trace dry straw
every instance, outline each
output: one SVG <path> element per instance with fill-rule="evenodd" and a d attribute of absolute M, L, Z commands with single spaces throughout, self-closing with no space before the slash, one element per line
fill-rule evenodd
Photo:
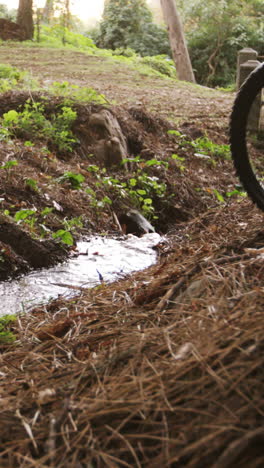
<path fill-rule="evenodd" d="M 263 250 L 263 216 L 245 202 L 212 211 L 180 227 L 170 237 L 170 251 L 162 254 L 157 265 L 117 283 L 81 292 L 80 296 L 67 302 L 58 300 L 27 315 L 20 317 L 15 332 L 19 340 L 13 345 L 3 347 L 1 356 L 0 443 L 0 467 L 54 467 L 58 468 L 111 467 L 195 467 L 230 468 L 235 466 L 256 468 L 264 465 L 264 430 L 263 367 L 264 363 L 263 318 L 264 295 L 263 278 L 264 259 Z"/>

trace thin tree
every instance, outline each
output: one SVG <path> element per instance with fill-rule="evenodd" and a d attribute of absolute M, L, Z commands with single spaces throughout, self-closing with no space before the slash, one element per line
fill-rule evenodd
<path fill-rule="evenodd" d="M 19 3 L 17 17 L 17 21 L 16 21 L 19 26 L 24 29 L 25 33 L 25 39 L 28 40 L 32 39 L 34 34 L 33 12 L 33 4 L 32 6 L 33 1 L 31 0 L 19 0 Z"/>
<path fill-rule="evenodd" d="M 50 24 L 52 19 L 53 19 L 54 15 L 54 1 L 52 0 L 46 0 L 44 8 L 43 7 L 43 11 L 42 18 L 45 23 Z"/>
<path fill-rule="evenodd" d="M 189 55 L 185 39 L 183 28 L 180 17 L 176 7 L 175 0 L 160 0 L 162 10 L 165 22 L 168 28 L 170 44 L 173 58 L 176 68 L 178 79 L 184 81 L 195 82 L 195 79 Z"/>

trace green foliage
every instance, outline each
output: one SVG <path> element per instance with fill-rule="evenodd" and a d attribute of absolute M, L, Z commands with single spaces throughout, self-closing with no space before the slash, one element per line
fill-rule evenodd
<path fill-rule="evenodd" d="M 173 61 L 166 56 L 164 55 L 159 55 L 157 56 L 146 56 L 141 59 L 142 63 L 143 63 L 149 66 L 160 73 L 167 76 L 171 77 L 175 77 L 176 75 L 175 66 Z"/>
<path fill-rule="evenodd" d="M 11 89 L 16 87 L 18 84 L 22 82 L 26 75 L 26 73 L 18 70 L 18 69 L 9 65 L 4 64 L 0 64 L 0 92 L 2 93 L 11 90 Z"/>
<path fill-rule="evenodd" d="M 184 164 L 182 163 L 186 160 L 185 159 L 184 157 L 181 157 L 176 154 L 173 154 L 171 155 L 172 161 L 173 159 L 176 164 L 176 165 L 181 172 L 184 172 L 185 168 Z"/>
<path fill-rule="evenodd" d="M 235 77 L 237 58 L 237 52 L 245 47 L 251 47 L 257 50 L 261 56 L 264 52 L 264 31 L 261 16 L 264 12 L 263 3 L 253 0 L 243 2 L 236 0 L 223 0 L 216 2 L 212 0 L 205 2 L 202 0 L 197 0 L 194 2 L 185 2 L 185 18 L 188 47 L 193 67 L 195 71 L 196 78 L 199 83 L 211 86 L 227 86 L 235 81 Z"/>
<path fill-rule="evenodd" d="M 129 200 L 134 206 L 142 211 L 148 218 L 152 218 L 154 215 L 154 208 L 153 204 L 155 199 L 161 199 L 165 198 L 167 188 L 165 183 L 163 182 L 156 176 L 149 174 L 149 170 L 154 167 L 159 168 L 164 167 L 165 170 L 168 169 L 168 163 L 165 161 L 161 161 L 157 159 L 153 159 L 146 161 L 138 157 L 133 158 L 124 159 L 123 163 L 133 163 L 135 167 L 132 178 L 131 176 L 123 181 L 109 176 L 104 176 L 98 175 L 98 177 L 107 188 L 112 192 L 115 199 L 120 198 Z"/>
<path fill-rule="evenodd" d="M 2 317 L 0 317 L 0 344 L 9 344 L 14 342 L 16 338 L 14 334 L 9 330 L 9 329 L 15 321 L 16 323 L 17 317 L 14 315 L 5 315 Z"/>
<path fill-rule="evenodd" d="M 39 191 L 38 186 L 38 184 L 36 180 L 32 178 L 26 178 L 25 181 L 25 187 L 30 189 L 35 192 L 38 192 Z"/>
<path fill-rule="evenodd" d="M 222 158 L 230 161 L 231 157 L 230 149 L 229 145 L 222 144 L 220 145 L 213 142 L 209 139 L 206 137 L 196 139 L 193 143 L 192 141 L 192 146 L 200 153 L 204 155 L 207 155 L 213 158 L 215 157 L 218 158 Z"/>
<path fill-rule="evenodd" d="M 57 96 L 61 96 L 66 98 L 70 98 L 69 101 L 65 100 L 65 103 L 70 103 L 74 99 L 79 101 L 92 103 L 97 104 L 106 105 L 107 101 L 104 95 L 96 93 L 98 92 L 92 88 L 84 88 L 77 85 L 73 85 L 66 81 L 62 82 L 53 82 L 52 86 L 49 89 L 50 92 Z"/>
<path fill-rule="evenodd" d="M 170 53 L 167 31 L 159 26 L 153 23 L 152 18 L 152 14 L 147 5 L 145 0 L 109 0 L 106 4 L 104 9 L 103 18 L 100 24 L 100 30 L 95 43 L 100 47 L 112 49 L 129 48 L 133 49 L 142 56 L 151 55 L 166 54 Z"/>
<path fill-rule="evenodd" d="M 15 110 L 11 110 L 3 115 L 3 117 L 0 122 L 9 135 L 15 137 L 38 139 L 51 144 L 55 144 L 60 151 L 72 151 L 73 146 L 77 141 L 70 129 L 78 114 L 69 107 L 65 106 L 58 110 L 57 113 L 52 114 L 49 118 L 45 116 L 44 104 L 39 102 L 34 102 L 29 99 L 25 105 L 23 111 L 19 112 Z"/>
<path fill-rule="evenodd" d="M 31 229 L 33 229 L 37 220 L 36 211 L 35 209 L 22 209 L 15 213 L 14 220 L 19 224 L 22 222 L 26 223 Z"/>
<path fill-rule="evenodd" d="M 52 236 L 53 238 L 58 240 L 67 245 L 72 246 L 74 242 L 71 232 L 61 229 L 52 234 Z"/>
<path fill-rule="evenodd" d="M 17 82 L 22 77 L 24 73 L 19 71 L 18 69 L 9 65 L 4 64 L 0 64 L 0 79 L 13 79 Z"/>
<path fill-rule="evenodd" d="M 82 218 L 80 215 L 79 217 L 75 217 L 70 219 L 67 219 L 67 218 L 63 220 L 63 224 L 65 228 L 65 230 L 72 231 L 76 229 L 78 226 L 78 228 L 82 228 L 83 227 L 83 223 Z"/>
<path fill-rule="evenodd" d="M 17 13 L 15 9 L 9 9 L 6 5 L 1 3 L 0 6 L 0 18 L 2 18 L 15 22 L 16 20 Z"/>
<path fill-rule="evenodd" d="M 12 90 L 10 89 L 15 89 L 19 88 L 20 89 L 24 87 L 30 88 L 32 89 L 37 87 L 37 81 L 32 78 L 28 72 L 21 71 L 16 68 L 9 65 L 4 64 L 0 64 L 0 93 L 2 93 Z"/>
<path fill-rule="evenodd" d="M 76 174 L 69 171 L 67 172 L 65 172 L 62 176 L 57 179 L 59 183 L 64 183 L 66 182 L 70 184 L 71 188 L 76 189 L 78 189 L 77 190 L 81 188 L 82 184 L 85 180 L 85 177 L 81 174 Z"/>
<path fill-rule="evenodd" d="M 52 125 L 52 129 L 50 137 L 58 147 L 60 151 L 72 151 L 73 144 L 77 141 L 70 129 L 72 125 L 76 119 L 77 115 L 76 111 L 74 111 L 69 107 L 66 106 L 62 107 L 60 112 L 55 115 L 53 113 L 51 120 Z"/>
<path fill-rule="evenodd" d="M 55 24 L 51 26 L 41 25 L 40 34 L 40 43 L 47 44 L 51 45 L 55 47 L 61 47 L 62 43 L 66 47 L 79 49 L 88 51 L 92 53 L 96 47 L 92 39 L 84 35 L 73 32 L 63 26 L 59 24 Z"/>
<path fill-rule="evenodd" d="M 132 48 L 128 47 L 121 47 L 116 49 L 115 48 L 114 55 L 117 56 L 122 56 L 131 58 L 132 56 L 133 58 L 137 57 L 137 55 L 135 51 Z"/>
<path fill-rule="evenodd" d="M 1 169 L 5 171 L 7 180 L 11 180 L 10 179 L 12 172 L 13 167 L 17 166 L 18 165 L 18 161 L 16 160 L 9 160 L 0 166 L 0 171 Z"/>

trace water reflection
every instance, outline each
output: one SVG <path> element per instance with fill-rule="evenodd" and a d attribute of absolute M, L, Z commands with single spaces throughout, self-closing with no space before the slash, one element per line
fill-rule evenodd
<path fill-rule="evenodd" d="M 94 237 L 84 242 L 78 243 L 77 247 L 81 255 L 55 267 L 48 269 L 38 270 L 13 281 L 0 283 L 0 315 L 17 313 L 25 310 L 29 310 L 37 304 L 44 303 L 61 295 L 65 297 L 74 295 L 77 292 L 72 287 L 81 287 L 88 288 L 99 284 L 101 280 L 109 282 L 119 279 L 134 271 L 143 270 L 156 262 L 156 254 L 152 247 L 160 241 L 160 236 L 155 233 L 147 234 L 140 238 L 130 235 L 125 239 L 120 240 L 112 238 Z"/>

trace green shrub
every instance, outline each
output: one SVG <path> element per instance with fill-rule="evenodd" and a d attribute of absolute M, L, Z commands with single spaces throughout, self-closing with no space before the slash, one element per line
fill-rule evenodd
<path fill-rule="evenodd" d="M 13 88 L 15 88 L 18 84 L 20 82 L 25 78 L 26 74 L 25 72 L 20 71 L 16 68 L 9 65 L 3 64 L 0 63 L 0 92 L 4 92 L 8 91 Z"/>
<path fill-rule="evenodd" d="M 114 55 L 116 56 L 120 56 L 129 57 L 127 58 L 135 57 L 137 56 L 136 51 L 129 47 L 121 47 L 116 49 L 115 48 Z"/>
<path fill-rule="evenodd" d="M 77 141 L 71 130 L 71 127 L 76 118 L 77 113 L 70 108 L 71 107 L 64 106 L 58 109 L 57 113 L 53 113 L 48 119 L 45 114 L 44 104 L 39 102 L 34 102 L 29 99 L 25 104 L 23 111 L 19 112 L 15 110 L 11 110 L 3 115 L 3 117 L 0 121 L 3 128 L 7 130 L 10 136 L 34 139 L 38 139 L 48 143 L 57 145 L 58 149 L 62 151 L 72 151 L 73 144 Z"/>
<path fill-rule="evenodd" d="M 114 50 L 122 48 L 123 49 L 131 48 L 142 56 L 164 54 L 169 54 L 170 50 L 167 32 L 165 29 L 153 23 L 152 18 L 152 14 L 147 5 L 145 0 L 110 0 L 106 4 L 104 9 L 103 18 L 100 24 L 99 33 L 96 34 L 95 42 L 98 47 L 106 48 Z"/>
<path fill-rule="evenodd" d="M 93 51 L 96 47 L 93 41 L 90 37 L 70 31 L 66 28 L 60 25 L 56 25 L 50 26 L 42 25 L 40 31 L 40 43 L 50 44 L 54 46 L 61 47 L 62 43 L 67 46 L 75 47 L 82 50 Z"/>
<path fill-rule="evenodd" d="M 141 61 L 155 70 L 164 75 L 171 77 L 175 77 L 176 75 L 175 66 L 172 60 L 170 59 L 166 56 L 161 55 L 159 56 L 152 56 L 154 57 L 147 56 L 142 58 Z"/>
<path fill-rule="evenodd" d="M 186 16 L 186 27 L 189 52 L 197 81 L 202 84 L 210 86 L 218 86 L 225 87 L 235 82 L 237 59 L 237 55 L 238 51 L 245 47 L 250 47 L 257 50 L 260 55 L 264 55 L 264 35 L 263 22 L 261 22 L 261 16 L 264 12 L 263 2 L 250 0 L 247 2 L 238 2 L 234 0 L 216 2 L 213 0 L 208 0 L 205 4 L 203 0 L 196 0 L 185 14 Z"/>

